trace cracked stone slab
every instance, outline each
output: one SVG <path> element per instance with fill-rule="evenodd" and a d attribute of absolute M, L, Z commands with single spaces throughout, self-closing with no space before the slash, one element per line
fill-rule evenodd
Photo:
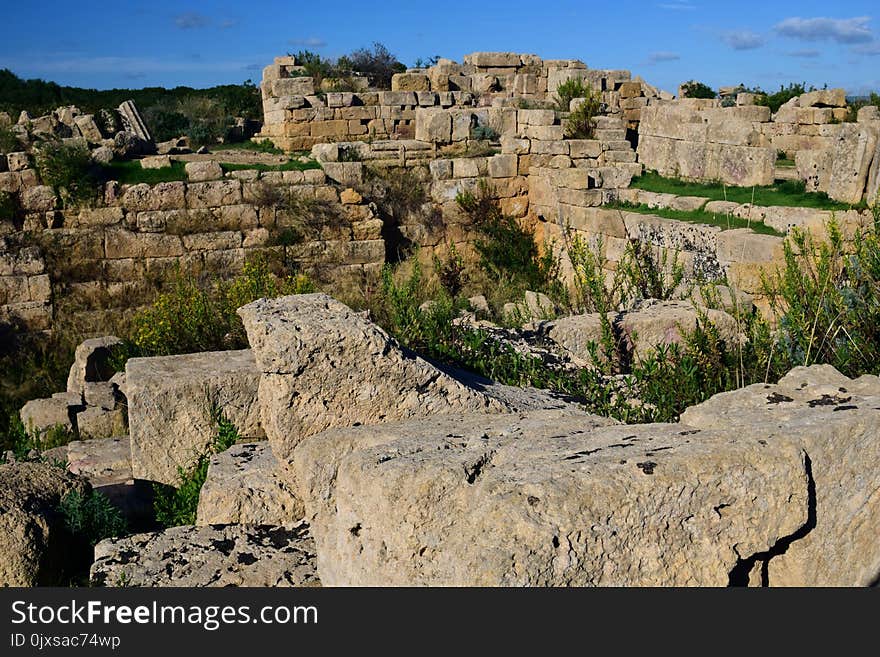
<path fill-rule="evenodd" d="M 238 444 L 223 452 L 211 456 L 206 479 L 200 493 L 196 525 L 229 524 L 247 524 L 282 525 L 301 520 L 304 516 L 304 506 L 295 491 L 282 475 L 279 464 L 267 442 Z"/>
<path fill-rule="evenodd" d="M 766 433 L 768 443 L 796 441 L 809 457 L 815 491 L 811 527 L 800 539 L 759 559 L 763 573 L 760 582 L 772 586 L 865 586 L 877 582 L 880 575 L 880 407 L 880 377 L 867 375 L 851 381 L 829 365 L 795 368 L 775 385 L 758 384 L 716 396 L 686 411 L 681 418 L 683 423 L 706 429 L 724 428 L 744 434 Z"/>
<path fill-rule="evenodd" d="M 494 413 L 517 410 L 516 401 L 510 396 L 494 398 L 490 389 L 470 387 L 402 347 L 376 324 L 325 294 L 309 294 L 259 300 L 239 309 L 260 372 L 259 395 L 263 423 L 273 451 L 282 462 L 288 462 L 296 445 L 308 437 L 330 428 L 361 424 L 372 425 L 443 414 L 466 412 Z"/>
<path fill-rule="evenodd" d="M 101 541 L 95 548 L 95 560 L 90 573 L 92 585 L 157 587 L 176 586 L 200 587 L 241 586 L 301 587 L 320 586 L 315 567 L 314 543 L 304 523 L 285 526 L 246 525 L 182 526 L 166 530 Z"/>
<path fill-rule="evenodd" d="M 210 408 L 215 403 L 244 438 L 259 438 L 263 436 L 257 390 L 260 376 L 251 350 L 240 350 L 130 359 L 126 366 L 126 383 L 131 450 L 132 471 L 135 478 L 175 485 L 178 481 L 178 468 L 189 469 L 208 448 L 216 435 L 210 416 Z"/>
<path fill-rule="evenodd" d="M 555 410 L 488 416 L 470 415 L 328 431 L 298 446 L 292 465 L 303 492 L 317 547 L 319 572 L 325 585 L 482 585 L 499 586 L 657 585 L 728 585 L 732 571 L 748 556 L 769 550 L 780 540 L 799 531 L 808 521 L 808 484 L 803 451 L 797 440 L 782 436 L 770 443 L 766 434 L 695 429 L 677 424 L 610 426 L 608 421 Z"/>

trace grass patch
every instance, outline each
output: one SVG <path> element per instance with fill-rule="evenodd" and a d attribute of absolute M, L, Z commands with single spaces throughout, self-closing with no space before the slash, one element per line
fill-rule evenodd
<path fill-rule="evenodd" d="M 225 173 L 232 171 L 247 170 L 255 170 L 263 172 L 282 171 L 303 171 L 307 170 L 320 169 L 321 165 L 317 161 L 311 160 L 307 162 L 301 162 L 297 160 L 293 160 L 279 165 L 273 165 L 262 163 L 221 163 L 221 167 Z"/>
<path fill-rule="evenodd" d="M 240 142 L 231 142 L 220 144 L 212 144 L 209 149 L 213 152 L 228 150 L 241 150 L 280 155 L 284 154 L 283 150 L 275 147 L 270 140 L 265 139 L 258 142 L 248 140 Z"/>
<path fill-rule="evenodd" d="M 825 193 L 807 193 L 803 181 L 779 181 L 772 186 L 752 187 L 742 187 L 726 186 L 719 182 L 711 183 L 698 183 L 677 179 L 664 177 L 654 172 L 648 172 L 632 180 L 631 187 L 645 191 L 674 194 L 680 196 L 696 196 L 716 200 L 730 201 L 742 204 L 747 203 L 763 206 L 802 207 L 826 210 L 838 210 L 861 209 L 861 205 L 855 206 L 831 200 Z"/>
<path fill-rule="evenodd" d="M 787 168 L 793 168 L 797 166 L 795 160 L 787 158 L 778 158 L 776 162 L 776 167 Z"/>
<path fill-rule="evenodd" d="M 102 167 L 106 179 L 115 180 L 122 184 L 137 184 L 141 183 L 154 184 L 165 182 L 186 181 L 185 164 L 179 161 L 172 161 L 171 166 L 157 169 L 144 169 L 138 160 L 126 161 L 112 162 Z"/>
<path fill-rule="evenodd" d="M 684 211 L 666 208 L 651 208 L 644 204 L 617 203 L 605 206 L 625 211 L 657 216 L 663 218 L 687 222 L 717 226 L 724 230 L 743 228 L 749 228 L 756 233 L 783 237 L 784 234 L 761 222 L 755 220 L 751 221 L 730 215 L 721 215 L 701 210 Z"/>

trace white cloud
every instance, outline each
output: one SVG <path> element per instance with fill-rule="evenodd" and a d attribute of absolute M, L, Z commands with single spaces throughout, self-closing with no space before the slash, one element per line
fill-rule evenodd
<path fill-rule="evenodd" d="M 844 44 L 855 44 L 873 41 L 874 37 L 869 25 L 870 17 L 857 17 L 846 19 L 836 19 L 821 17 L 808 19 L 797 17 L 792 17 L 782 21 L 775 26 L 776 32 L 783 36 L 810 41 L 833 41 Z"/>
<path fill-rule="evenodd" d="M 674 61 L 680 60 L 681 58 L 679 54 L 673 52 L 663 51 L 658 51 L 650 54 L 648 60 L 652 63 L 656 63 Z"/>
<path fill-rule="evenodd" d="M 291 45 L 312 48 L 324 48 L 327 44 L 325 40 L 315 37 L 307 37 L 309 38 L 292 39 L 287 42 Z"/>
<path fill-rule="evenodd" d="M 733 30 L 722 33 L 721 40 L 734 50 L 750 50 L 759 48 L 765 45 L 766 41 L 765 37 L 755 32 L 748 30 Z"/>
<path fill-rule="evenodd" d="M 174 17 L 174 24 L 180 29 L 198 29 L 208 27 L 211 21 L 207 16 L 194 12 L 184 12 Z"/>

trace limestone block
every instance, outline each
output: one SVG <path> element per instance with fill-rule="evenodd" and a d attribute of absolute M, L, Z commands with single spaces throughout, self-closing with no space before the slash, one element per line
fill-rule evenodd
<path fill-rule="evenodd" d="M 315 567 L 314 543 L 305 524 L 284 526 L 238 525 L 218 525 L 201 527 L 185 526 L 175 527 L 162 531 L 104 540 L 95 547 L 95 561 L 90 571 L 91 586 L 187 587 L 226 586 L 278 587 L 311 587 L 320 586 Z"/>
<path fill-rule="evenodd" d="M 808 481 L 804 456 L 794 437 L 783 433 L 767 445 L 772 429 L 754 432 L 704 430 L 695 435 L 684 425 L 603 426 L 599 418 L 575 418 L 551 410 L 514 415 L 464 416 L 329 431 L 297 448 L 293 466 L 305 496 L 308 516 L 317 545 L 319 573 L 326 585 L 500 585 L 523 586 L 620 585 L 726 585 L 739 561 L 771 549 L 779 537 L 796 533 L 808 520 Z"/>
<path fill-rule="evenodd" d="M 262 374 L 259 393 L 264 425 L 275 455 L 283 462 L 287 462 L 297 444 L 324 429 L 358 423 L 371 424 L 399 419 L 449 413 L 462 409 L 480 412 L 503 411 L 505 404 L 465 385 L 404 350 L 380 328 L 326 295 L 313 294 L 258 301 L 239 309 Z"/>
<path fill-rule="evenodd" d="M 86 481 L 50 464 L 25 462 L 0 465 L 0 586 L 32 587 L 37 586 L 66 586 L 77 569 L 87 564 L 88 554 L 72 548 L 69 534 L 64 525 L 64 520 L 57 510 L 62 499 L 73 491 L 86 495 L 89 488 Z"/>
<path fill-rule="evenodd" d="M 187 470 L 207 451 L 215 436 L 210 414 L 212 404 L 220 409 L 243 437 L 260 437 L 262 432 L 257 394 L 259 375 L 252 352 L 245 350 L 149 358 L 134 358 L 127 362 L 126 377 L 133 474 L 137 478 L 171 484 L 177 483 L 179 466 Z"/>
<path fill-rule="evenodd" d="M 153 156 L 148 156 L 143 158 L 139 161 L 142 169 L 158 169 L 171 167 L 172 163 L 170 156 L 166 155 L 157 155 Z"/>
<path fill-rule="evenodd" d="M 294 490 L 279 473 L 280 465 L 269 448 L 268 442 L 239 444 L 210 458 L 206 480 L 200 492 L 196 525 L 238 524 L 281 525 L 301 520 L 304 515 L 304 506 Z"/>
<path fill-rule="evenodd" d="M 407 91 L 422 92 L 431 90 L 431 81 L 428 75 L 421 73 L 397 73 L 392 76 L 391 83 L 391 91 Z"/>
<path fill-rule="evenodd" d="M 271 81 L 272 96 L 278 97 L 287 96 L 312 96 L 315 92 L 314 81 L 312 77 L 299 76 L 301 77 L 283 78 Z"/>
<path fill-rule="evenodd" d="M 718 428 L 754 437 L 758 431 L 772 429 L 767 445 L 774 448 L 778 440 L 792 438 L 805 455 L 810 515 L 798 534 L 782 534 L 786 550 L 776 550 L 757 562 L 766 574 L 765 584 L 772 586 L 865 586 L 875 582 L 880 566 L 880 557 L 876 537 L 880 531 L 880 507 L 877 503 L 878 472 L 871 464 L 876 463 L 878 452 L 876 407 L 880 398 L 880 381 L 872 375 L 850 380 L 827 365 L 795 368 L 775 385 L 757 384 L 719 395 L 683 413 L 682 422 L 702 430 Z"/>
<path fill-rule="evenodd" d="M 188 184 L 186 188 L 186 206 L 193 209 L 218 207 L 242 203 L 242 183 L 234 179 L 225 179 L 213 181 Z"/>
<path fill-rule="evenodd" d="M 416 119 L 415 138 L 420 141 L 436 143 L 450 143 L 452 134 L 452 121 L 450 113 L 440 108 L 420 108 L 416 110 Z"/>

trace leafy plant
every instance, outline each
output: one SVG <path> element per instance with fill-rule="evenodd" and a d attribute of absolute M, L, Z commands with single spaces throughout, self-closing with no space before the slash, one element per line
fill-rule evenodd
<path fill-rule="evenodd" d="M 572 139 L 592 139 L 595 132 L 595 117 L 600 114 L 602 105 L 600 97 L 593 92 L 591 88 L 587 88 L 584 95 L 579 98 L 583 99 L 570 114 L 566 121 L 564 131 L 565 137 Z"/>
<path fill-rule="evenodd" d="M 688 98 L 716 99 L 717 93 L 710 87 L 704 83 L 692 80 L 682 85 L 682 96 Z"/>
<path fill-rule="evenodd" d="M 93 546 L 105 538 L 114 538 L 126 534 L 128 530 L 127 522 L 118 508 L 110 502 L 109 498 L 101 492 L 94 490 L 85 495 L 76 490 L 72 490 L 60 501 L 59 510 L 63 517 L 65 525 L 70 533 L 86 541 Z"/>
<path fill-rule="evenodd" d="M 169 290 L 161 294 L 152 305 L 136 314 L 133 319 L 130 340 L 133 351 L 141 355 L 162 355 L 241 348 L 248 345 L 243 327 L 235 311 L 239 307 L 257 299 L 309 292 L 313 290 L 312 282 L 302 274 L 279 279 L 270 271 L 269 264 L 264 256 L 258 256 L 247 261 L 241 274 L 228 283 L 218 282 L 207 288 L 200 287 L 196 281 L 179 273 L 172 278 Z"/>
<path fill-rule="evenodd" d="M 464 261 L 453 243 L 449 243 L 447 258 L 442 259 L 434 253 L 433 257 L 434 267 L 440 283 L 442 287 L 450 297 L 454 299 L 460 295 L 466 281 L 466 275 Z"/>
<path fill-rule="evenodd" d="M 559 84 L 556 89 L 556 107 L 559 112 L 569 112 L 571 101 L 577 98 L 586 98 L 594 96 L 593 88 L 583 80 L 579 78 L 571 78 Z"/>
<path fill-rule="evenodd" d="M 855 377 L 865 373 L 876 373 L 880 367 L 880 208 L 874 208 L 874 223 L 867 228 L 858 230 L 851 242 L 846 241 L 837 222 L 833 217 L 826 227 L 827 238 L 820 240 L 807 231 L 794 229 L 784 245 L 784 268 L 764 280 L 764 290 L 770 300 L 771 307 L 779 316 L 779 348 L 792 365 L 830 364 L 848 376 Z"/>
<path fill-rule="evenodd" d="M 504 214 L 491 195 L 487 184 L 482 180 L 477 195 L 466 192 L 459 193 L 456 199 L 458 206 L 468 215 L 480 237 L 473 245 L 480 256 L 480 267 L 497 283 L 501 283 L 515 293 L 521 294 L 528 290 L 543 292 L 558 299 L 564 296 L 564 288 L 558 280 L 559 262 L 549 247 L 540 252 L 531 231 L 525 229 L 514 218 Z"/>
<path fill-rule="evenodd" d="M 476 140 L 497 141 L 500 135 L 491 126 L 478 124 L 472 127 L 471 132 L 471 138 Z"/>
<path fill-rule="evenodd" d="M 97 198 L 100 181 L 96 168 L 92 162 L 90 152 L 85 144 L 78 142 L 69 143 L 48 141 L 41 144 L 36 151 L 36 166 L 42 181 L 56 189 L 65 205 L 90 204 Z"/>
<path fill-rule="evenodd" d="M 238 430 L 225 416 L 220 408 L 212 404 L 209 410 L 210 417 L 215 428 L 215 434 L 209 449 L 198 458 L 195 466 L 188 470 L 178 468 L 178 486 L 174 487 L 155 484 L 154 489 L 154 508 L 157 522 L 164 527 L 170 527 L 195 524 L 200 491 L 206 479 L 211 454 L 223 452 L 233 446 L 240 438 Z"/>
<path fill-rule="evenodd" d="M 22 147 L 17 134 L 9 127 L 7 126 L 0 125 L 0 153 L 5 154 L 19 151 Z"/>

